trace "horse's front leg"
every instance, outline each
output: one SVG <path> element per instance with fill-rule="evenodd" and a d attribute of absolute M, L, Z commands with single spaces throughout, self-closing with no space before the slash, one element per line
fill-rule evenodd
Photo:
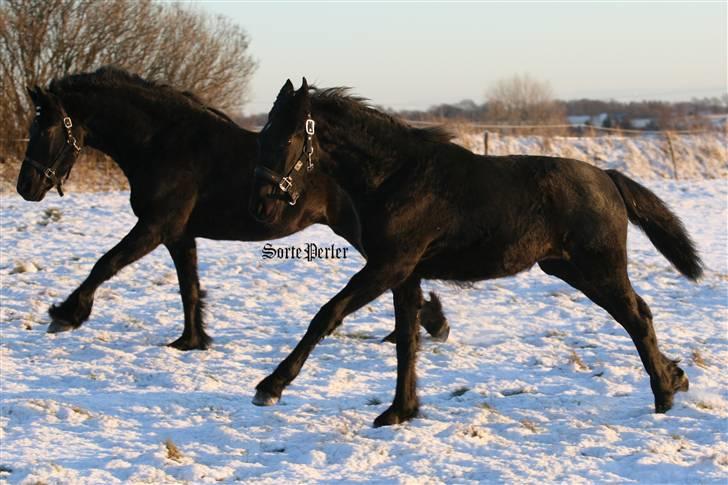
<path fill-rule="evenodd" d="M 418 411 L 418 401 L 416 393 L 416 376 L 415 367 L 419 336 L 418 319 L 422 297 L 418 278 L 411 277 L 393 290 L 393 298 L 395 313 L 395 324 L 397 359 L 397 380 L 395 396 L 392 405 L 373 422 L 375 427 L 402 423 L 416 416 Z"/>
<path fill-rule="evenodd" d="M 121 269 L 154 250 L 161 242 L 160 232 L 158 228 L 139 220 L 132 230 L 115 246 L 99 259 L 84 282 L 60 305 L 53 305 L 49 310 L 52 322 L 48 329 L 49 334 L 73 329 L 78 327 L 89 317 L 92 308 L 95 291 L 102 283 L 109 279 Z"/>
<path fill-rule="evenodd" d="M 347 316 L 376 298 L 388 289 L 397 286 L 408 277 L 414 265 L 401 262 L 388 262 L 384 264 L 373 264 L 370 260 L 363 269 L 352 277 L 348 284 L 332 299 L 321 308 L 312 320 L 304 336 L 287 358 L 277 367 L 273 373 L 261 381 L 257 386 L 253 403 L 257 405 L 272 405 L 278 402 L 284 388 L 295 379 L 312 350 L 323 337 L 331 333 L 342 321 Z"/>
<path fill-rule="evenodd" d="M 212 340 L 205 332 L 202 313 L 203 307 L 202 296 L 197 269 L 197 252 L 194 237 L 185 236 L 172 243 L 165 243 L 175 265 L 178 277 L 184 312 L 184 330 L 182 336 L 168 345 L 180 350 L 207 349 Z"/>
<path fill-rule="evenodd" d="M 326 205 L 326 222 L 334 232 L 349 242 L 366 259 L 366 253 L 363 247 L 361 232 L 361 224 L 358 213 L 348 194 L 336 184 L 329 180 L 330 188 L 325 191 L 329 196 Z M 449 337 L 450 328 L 444 313 L 439 299 L 434 292 L 430 292 L 430 300 L 421 299 L 419 321 L 423 328 L 431 335 L 433 340 L 444 342 Z M 382 341 L 396 343 L 396 330 L 387 335 Z"/>

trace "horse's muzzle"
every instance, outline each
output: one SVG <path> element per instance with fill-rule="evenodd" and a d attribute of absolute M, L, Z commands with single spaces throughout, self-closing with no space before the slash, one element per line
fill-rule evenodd
<path fill-rule="evenodd" d="M 16 188 L 18 194 L 22 196 L 24 200 L 36 202 L 43 200 L 46 194 L 51 187 L 43 177 L 38 172 L 27 167 L 23 166 L 18 177 Z"/>

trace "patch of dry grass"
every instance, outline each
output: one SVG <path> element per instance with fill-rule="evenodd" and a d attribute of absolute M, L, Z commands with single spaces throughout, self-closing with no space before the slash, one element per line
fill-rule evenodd
<path fill-rule="evenodd" d="M 576 352 L 576 351 L 572 349 L 569 358 L 569 363 L 575 367 L 581 370 L 586 371 L 590 368 L 587 366 Z"/>
<path fill-rule="evenodd" d="M 173 461 L 180 462 L 182 461 L 183 456 L 173 441 L 169 437 L 165 442 L 166 451 L 167 453 L 167 458 Z"/>
<path fill-rule="evenodd" d="M 691 355 L 692 361 L 694 365 L 703 368 L 707 368 L 708 366 L 703 357 L 702 354 L 699 349 L 694 349 Z"/>

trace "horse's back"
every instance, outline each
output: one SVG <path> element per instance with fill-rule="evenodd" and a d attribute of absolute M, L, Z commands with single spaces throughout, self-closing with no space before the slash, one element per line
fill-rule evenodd
<path fill-rule="evenodd" d="M 504 190 L 520 194 L 528 200 L 528 204 L 543 209 L 551 208 L 558 211 L 562 216 L 570 213 L 583 211 L 596 212 L 612 211 L 624 206 L 618 190 L 609 176 L 604 170 L 579 160 L 557 157 L 522 155 L 500 157 L 484 157 L 486 164 L 496 158 L 500 159 L 495 169 L 502 172 L 496 179 L 500 181 Z"/>

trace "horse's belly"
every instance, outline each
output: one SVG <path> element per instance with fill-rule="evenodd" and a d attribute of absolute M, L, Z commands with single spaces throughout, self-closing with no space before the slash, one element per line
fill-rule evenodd
<path fill-rule="evenodd" d="M 468 251 L 442 254 L 434 258 L 421 261 L 416 268 L 417 274 L 425 279 L 432 279 L 466 281 L 474 281 L 497 278 L 514 275 L 531 267 L 536 261 L 530 258 L 525 258 L 518 261 L 508 261 L 501 255 L 486 255 L 479 251 Z"/>
<path fill-rule="evenodd" d="M 549 258 L 560 257 L 561 253 L 549 238 L 543 237 L 534 232 L 513 242 L 507 243 L 496 240 L 487 241 L 467 248 L 447 249 L 443 250 L 424 258 L 416 268 L 417 273 L 426 279 L 434 279 L 472 281 L 491 279 L 510 276 L 529 269 L 538 261 Z"/>

